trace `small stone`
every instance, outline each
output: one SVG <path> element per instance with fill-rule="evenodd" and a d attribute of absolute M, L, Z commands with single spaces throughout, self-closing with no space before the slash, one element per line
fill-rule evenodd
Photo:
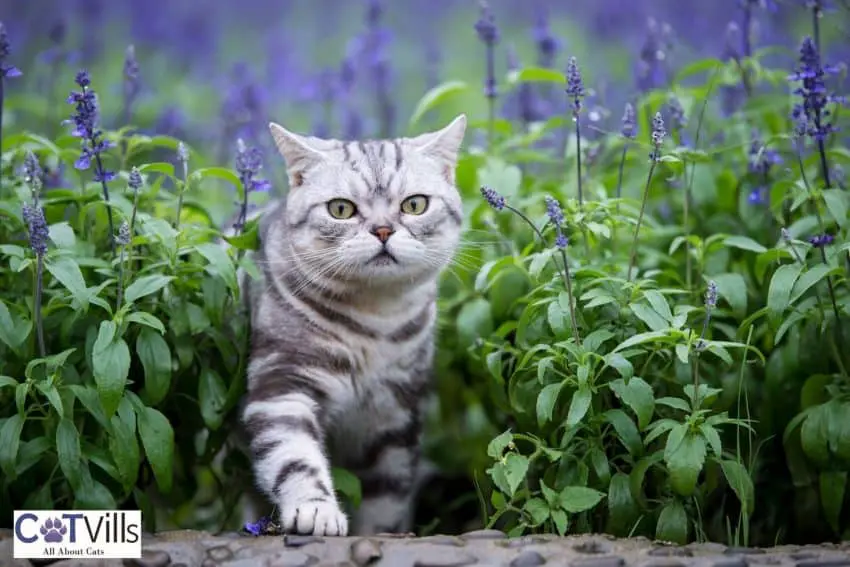
<path fill-rule="evenodd" d="M 720 557 L 712 558 L 710 559 L 712 567 L 748 567 L 748 563 L 744 559 L 740 557 L 724 557 Z"/>
<path fill-rule="evenodd" d="M 284 543 L 285 547 L 298 548 L 314 543 L 323 543 L 324 540 L 320 537 L 310 535 L 286 534 L 284 537 Z"/>
<path fill-rule="evenodd" d="M 222 545 L 207 549 L 207 557 L 214 562 L 220 562 L 227 561 L 233 558 L 233 552 L 227 546 Z"/>
<path fill-rule="evenodd" d="M 377 561 L 382 557 L 382 553 L 380 545 L 373 541 L 368 539 L 359 539 L 351 544 L 350 553 L 350 557 L 356 565 L 362 566 L 369 565 Z"/>
<path fill-rule="evenodd" d="M 682 562 L 675 559 L 661 557 L 663 558 L 651 559 L 641 565 L 641 567 L 686 567 L 686 564 Z"/>
<path fill-rule="evenodd" d="M 572 567 L 623 567 L 626 563 L 623 557 L 616 556 L 605 556 L 601 557 L 586 558 L 572 562 Z"/>
<path fill-rule="evenodd" d="M 507 538 L 507 534 L 499 530 L 489 529 L 481 529 L 464 533 L 460 537 L 466 540 L 498 540 Z"/>
<path fill-rule="evenodd" d="M 728 547 L 724 552 L 724 554 L 729 555 L 760 555 L 765 553 L 764 549 L 757 548 L 735 547 Z"/>
<path fill-rule="evenodd" d="M 543 543 L 545 540 L 537 536 L 521 536 L 519 537 L 510 538 L 503 542 L 499 542 L 499 544 L 510 549 L 515 549 L 524 547 L 528 545 L 539 543 Z"/>
<path fill-rule="evenodd" d="M 672 546 L 663 546 L 651 549 L 648 553 L 649 556 L 660 557 L 689 557 L 693 556 L 692 551 L 684 547 Z"/>
<path fill-rule="evenodd" d="M 444 535 L 434 535 L 417 539 L 417 543 L 428 543 L 436 545 L 457 547 L 461 547 L 465 544 L 464 541 L 457 537 Z"/>
<path fill-rule="evenodd" d="M 141 558 L 135 559 L 126 559 L 123 563 L 128 567 L 165 567 L 171 564 L 171 557 L 166 551 L 158 550 L 143 550 Z"/>
<path fill-rule="evenodd" d="M 844 557 L 820 557 L 822 558 L 800 560 L 796 562 L 796 567 L 850 567 L 850 558 Z"/>
<path fill-rule="evenodd" d="M 610 551 L 611 547 L 608 543 L 598 540 L 592 539 L 594 540 L 583 541 L 574 545 L 573 546 L 573 550 L 579 553 L 586 554 L 602 554 Z"/>
<path fill-rule="evenodd" d="M 316 557 L 304 553 L 299 551 L 284 551 L 268 559 L 262 564 L 266 567 L 307 567 L 313 565 L 318 561 Z M 255 559 L 252 563 L 245 564 L 247 565 L 258 565 Z M 231 563 L 228 567 L 233 567 Z"/>
<path fill-rule="evenodd" d="M 510 562 L 510 567 L 536 567 L 545 564 L 547 560 L 539 553 L 532 550 L 527 550 L 522 552 Z"/>

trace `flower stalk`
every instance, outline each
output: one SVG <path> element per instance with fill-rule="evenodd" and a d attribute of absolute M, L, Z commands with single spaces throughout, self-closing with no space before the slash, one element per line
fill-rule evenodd
<path fill-rule="evenodd" d="M 636 260 L 639 231 L 642 223 L 652 178 L 657 164 L 660 161 L 661 155 L 660 149 L 666 134 L 664 123 L 661 113 L 657 112 L 652 122 L 652 134 L 653 150 L 650 155 L 650 166 L 643 194 L 640 211 L 635 229 L 627 276 L 627 281 L 631 281 L 631 276 Z"/>

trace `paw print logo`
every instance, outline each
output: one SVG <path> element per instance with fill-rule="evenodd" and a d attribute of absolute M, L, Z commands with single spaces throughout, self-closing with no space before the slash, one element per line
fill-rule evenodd
<path fill-rule="evenodd" d="M 40 533 L 41 533 L 45 542 L 54 543 L 60 543 L 63 541 L 63 537 L 67 532 L 67 526 L 63 524 L 59 518 L 53 518 L 55 519 L 48 518 L 44 523 L 40 529 Z"/>

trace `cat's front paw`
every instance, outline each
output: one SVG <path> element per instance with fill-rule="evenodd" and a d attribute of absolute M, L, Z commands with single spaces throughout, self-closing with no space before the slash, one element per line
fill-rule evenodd
<path fill-rule="evenodd" d="M 348 519 L 335 501 L 310 501 L 282 507 L 280 516 L 282 528 L 287 532 L 306 535 L 327 536 L 346 536 L 348 532 Z"/>

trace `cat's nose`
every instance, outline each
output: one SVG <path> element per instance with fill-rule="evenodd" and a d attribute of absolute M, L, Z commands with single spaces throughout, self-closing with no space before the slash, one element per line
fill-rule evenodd
<path fill-rule="evenodd" d="M 372 234 L 376 236 L 382 243 L 386 243 L 390 236 L 394 233 L 394 229 L 389 226 L 374 226 L 371 230 Z"/>

